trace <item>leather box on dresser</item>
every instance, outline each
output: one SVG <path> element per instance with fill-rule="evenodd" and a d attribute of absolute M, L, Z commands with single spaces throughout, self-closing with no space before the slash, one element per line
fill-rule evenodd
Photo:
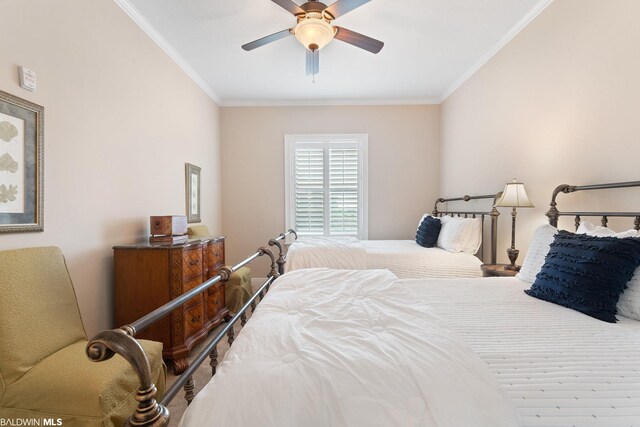
<path fill-rule="evenodd" d="M 213 238 L 202 238 L 175 245 L 152 245 L 146 244 L 114 247 L 115 281 L 115 322 L 118 327 L 130 323 L 175 298 L 192 289 L 215 275 L 225 262 L 224 247 L 224 236 Z M 163 357 L 173 361 L 175 374 L 183 372 L 188 366 L 188 355 L 191 348 L 202 339 L 206 337 L 208 332 L 230 316 L 225 306 L 224 283 L 220 282 L 214 285 L 205 292 L 190 300 L 181 307 L 140 333 L 136 337 L 163 342 Z"/>

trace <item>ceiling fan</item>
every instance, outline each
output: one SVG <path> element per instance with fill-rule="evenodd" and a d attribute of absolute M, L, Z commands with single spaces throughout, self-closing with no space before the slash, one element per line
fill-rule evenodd
<path fill-rule="evenodd" d="M 319 71 L 319 50 L 335 39 L 339 40 L 376 54 L 382 49 L 385 43 L 342 27 L 331 25 L 332 21 L 366 3 L 371 0 L 338 0 L 329 6 L 317 0 L 310 0 L 299 6 L 291 0 L 271 0 L 294 15 L 297 19 L 297 25 L 291 28 L 283 30 L 248 43 L 242 46 L 245 51 L 249 51 L 267 44 L 292 35 L 306 48 L 306 75 L 316 75 Z"/>

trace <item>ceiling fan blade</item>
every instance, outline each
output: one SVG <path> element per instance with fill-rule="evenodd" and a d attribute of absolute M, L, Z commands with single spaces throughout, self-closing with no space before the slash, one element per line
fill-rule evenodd
<path fill-rule="evenodd" d="M 371 0 L 338 0 L 325 9 L 325 11 L 332 15 L 334 19 L 339 17 L 369 2 Z"/>
<path fill-rule="evenodd" d="M 306 75 L 314 75 L 319 73 L 319 50 L 312 51 L 308 49 L 306 51 Z"/>
<path fill-rule="evenodd" d="M 301 8 L 295 3 L 291 0 L 271 0 L 294 15 L 301 14 L 305 14 L 305 11 Z"/>
<path fill-rule="evenodd" d="M 384 47 L 384 43 L 380 41 L 342 27 L 335 26 L 336 33 L 334 38 L 347 43 L 376 54 Z"/>
<path fill-rule="evenodd" d="M 267 44 L 281 39 L 288 36 L 292 35 L 292 29 L 287 29 L 261 38 L 253 41 L 242 46 L 245 51 L 249 51 L 257 48 Z"/>

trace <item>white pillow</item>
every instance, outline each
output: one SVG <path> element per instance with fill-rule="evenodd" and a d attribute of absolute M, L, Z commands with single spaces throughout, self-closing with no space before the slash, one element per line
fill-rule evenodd
<path fill-rule="evenodd" d="M 540 271 L 545 261 L 545 259 L 550 249 L 550 244 L 553 242 L 555 234 L 557 234 L 557 228 L 547 224 L 545 224 L 538 227 L 534 232 L 532 240 L 520 271 L 520 272 L 515 276 L 521 280 L 531 283 L 535 281 L 536 276 Z"/>
<path fill-rule="evenodd" d="M 482 241 L 482 223 L 480 218 L 471 218 L 453 217 L 448 215 L 440 218 L 442 225 L 437 241 L 437 246 L 451 252 L 462 252 L 474 255 L 478 250 Z"/>
<path fill-rule="evenodd" d="M 582 221 L 579 226 L 576 232 L 578 234 L 585 234 L 593 236 L 602 237 L 615 237 L 619 238 L 634 237 L 640 237 L 640 232 L 633 229 L 618 233 L 606 227 L 600 226 L 596 226 L 588 221 Z"/>
<path fill-rule="evenodd" d="M 638 267 L 629 281 L 625 290 L 620 296 L 617 306 L 617 314 L 636 320 L 640 320 L 640 267 Z M 631 237 L 640 237 L 640 232 L 633 229 L 618 233 L 605 227 L 599 226 L 595 226 L 587 221 L 582 221 L 576 233 L 591 235 L 591 236 L 624 238 Z"/>

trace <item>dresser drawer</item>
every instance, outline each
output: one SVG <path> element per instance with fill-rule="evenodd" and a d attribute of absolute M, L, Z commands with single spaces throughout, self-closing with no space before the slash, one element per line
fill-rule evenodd
<path fill-rule="evenodd" d="M 202 247 L 197 248 L 184 250 L 182 259 L 183 273 L 183 277 L 188 278 L 196 276 L 202 276 L 203 266 Z"/>
<path fill-rule="evenodd" d="M 185 338 L 195 334 L 201 330 L 204 324 L 204 305 L 201 303 L 191 307 L 185 309 L 183 318 L 184 328 L 184 332 Z"/>
<path fill-rule="evenodd" d="M 183 286 L 183 294 L 193 289 L 203 283 L 200 277 L 187 281 Z M 197 296 L 187 301 L 182 307 L 188 308 L 193 306 L 203 301 L 203 292 Z"/>
<path fill-rule="evenodd" d="M 207 291 L 206 306 L 206 311 L 207 319 L 211 320 L 215 318 L 221 310 L 225 308 L 225 304 L 224 283 L 218 283 L 211 288 Z"/>
<path fill-rule="evenodd" d="M 209 271 L 224 264 L 224 241 L 219 241 L 221 242 L 209 243 L 207 246 L 207 256 Z"/>

